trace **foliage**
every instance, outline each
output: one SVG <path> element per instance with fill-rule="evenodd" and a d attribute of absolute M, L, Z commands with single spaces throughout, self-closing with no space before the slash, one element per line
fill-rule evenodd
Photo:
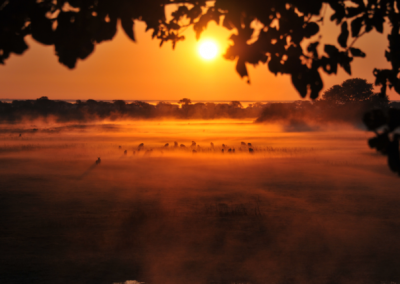
<path fill-rule="evenodd" d="M 207 119 L 230 118 L 234 119 L 257 118 L 261 113 L 266 104 L 256 104 L 243 108 L 240 102 L 234 101 L 230 103 L 191 103 L 191 99 L 184 99 L 180 101 L 181 107 L 177 104 L 172 104 L 168 102 L 160 102 L 156 105 L 151 104 L 142 101 L 126 102 L 122 100 L 116 100 L 112 102 L 89 100 L 85 101 L 77 100 L 75 104 L 62 101 L 48 100 L 46 96 L 35 100 L 15 100 L 10 103 L 4 102 L 0 102 L 0 123 L 14 123 L 26 120 L 40 119 L 45 120 L 54 120 L 58 122 L 83 122 L 100 120 L 143 119 L 161 119 L 165 118 L 180 119 Z"/>
<path fill-rule="evenodd" d="M 144 21 L 148 30 L 152 30 L 152 36 L 160 41 L 161 46 L 164 42 L 172 42 L 173 48 L 179 40 L 183 40 L 182 31 L 192 25 L 198 38 L 211 20 L 232 31 L 232 45 L 226 50 L 225 59 L 237 60 L 236 71 L 243 77 L 248 76 L 246 64 L 267 64 L 270 71 L 275 74 L 289 74 L 295 87 L 303 98 L 308 95 L 315 100 L 323 86 L 320 69 L 329 74 L 336 73 L 339 66 L 351 75 L 351 63 L 354 57 L 365 57 L 364 52 L 353 46 L 356 39 L 365 33 L 375 30 L 382 34 L 385 20 L 391 24 L 391 31 L 388 37 L 388 49 L 385 53 L 385 57 L 392 65 L 392 69 L 379 70 L 375 68 L 376 84 L 381 86 L 382 95 L 386 92 L 386 86 L 393 87 L 400 94 L 400 80 L 398 75 L 400 65 L 399 0 L 335 0 L 291 0 L 285 1 L 273 0 L 269 1 L 259 0 L 244 1 L 238 0 L 218 0 L 214 1 L 196 0 L 149 0 L 143 1 L 121 0 L 117 1 L 109 0 L 0 0 L 0 63 L 8 58 L 10 53 L 22 54 L 28 47 L 24 37 L 30 33 L 34 39 L 44 44 L 53 45 L 60 62 L 70 68 L 74 68 L 78 59 L 84 59 L 93 52 L 96 44 L 113 38 L 116 32 L 118 20 L 130 39 L 135 40 L 134 29 L 134 20 Z M 319 47 L 320 39 L 317 35 L 321 25 L 326 19 L 327 6 L 334 11 L 329 20 L 340 26 L 341 32 L 336 42 Z M 172 9 L 171 16 L 165 13 L 167 7 Z M 304 44 L 308 45 L 303 49 Z"/>
<path fill-rule="evenodd" d="M 185 105 L 190 105 L 191 104 L 191 100 L 187 98 L 184 98 L 182 99 L 177 103 Z"/>
<path fill-rule="evenodd" d="M 242 102 L 236 101 L 231 101 L 230 104 L 231 105 L 238 108 L 242 108 L 243 107 L 241 103 Z"/>
<path fill-rule="evenodd" d="M 375 108 L 376 102 L 370 100 L 366 101 L 337 104 L 328 103 L 323 100 L 311 101 L 296 101 L 292 103 L 254 103 L 244 107 L 238 100 L 227 103 L 215 103 L 209 102 L 205 103 L 195 102 L 189 104 L 174 103 L 160 101 L 156 105 L 141 101 L 127 102 L 118 99 L 112 102 L 91 100 L 84 101 L 78 100 L 74 103 L 53 100 L 43 97 L 36 100 L 15 100 L 10 103 L 0 103 L 0 123 L 13 123 L 25 120 L 39 119 L 62 122 L 83 122 L 100 120 L 143 119 L 162 119 L 166 118 L 179 119 L 217 119 L 221 118 L 242 119 L 246 118 L 257 119 L 256 122 L 277 123 L 284 125 L 290 125 L 294 123 L 298 125 L 314 125 L 321 126 L 331 124 L 349 124 L 362 128 L 362 117 L 365 112 Z M 386 103 L 385 108 L 400 108 L 400 104 L 392 103 Z"/>
<path fill-rule="evenodd" d="M 321 99 L 333 103 L 337 104 L 341 104 L 353 102 L 359 102 L 366 101 L 370 100 L 373 95 L 373 88 L 372 84 L 368 84 L 366 80 L 358 78 L 350 79 L 345 81 L 340 85 L 336 85 L 329 89 L 323 94 Z"/>
<path fill-rule="evenodd" d="M 400 109 L 396 108 L 390 108 L 388 109 L 375 109 L 366 113 L 363 118 L 364 123 L 368 128 L 370 130 L 375 132 L 376 136 L 370 139 L 368 143 L 370 147 L 375 149 L 383 154 L 388 156 L 388 164 L 391 170 L 398 173 L 400 177 L 400 161 L 399 144 L 400 136 L 398 132 L 396 132 L 400 127 Z"/>

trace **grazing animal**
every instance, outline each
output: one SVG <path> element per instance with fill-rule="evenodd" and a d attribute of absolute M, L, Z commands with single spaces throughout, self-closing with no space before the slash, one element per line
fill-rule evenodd
<path fill-rule="evenodd" d="M 178 142 L 174 142 L 174 147 L 178 147 Z"/>
<path fill-rule="evenodd" d="M 124 150 L 124 155 L 127 155 L 127 150 Z"/>
<path fill-rule="evenodd" d="M 138 149 L 139 152 L 144 146 L 144 143 L 140 143 L 142 144 L 139 144 Z"/>
<path fill-rule="evenodd" d="M 233 149 L 229 148 L 228 152 L 232 152 L 232 150 Z"/>
<path fill-rule="evenodd" d="M 251 148 L 249 148 L 249 153 L 253 154 L 254 152 L 255 151 Z"/>
<path fill-rule="evenodd" d="M 214 149 L 214 143 L 212 141 L 210 144 L 212 149 Z"/>
<path fill-rule="evenodd" d="M 246 143 L 245 142 L 241 142 L 241 146 L 246 146 Z"/>
<path fill-rule="evenodd" d="M 247 146 L 252 147 L 252 144 L 250 143 L 247 144 L 249 145 Z"/>
<path fill-rule="evenodd" d="M 99 156 L 95 163 L 96 165 L 101 163 L 101 160 Z"/>
<path fill-rule="evenodd" d="M 196 142 L 194 141 L 192 141 L 192 145 L 190 146 L 195 147 L 196 146 Z"/>
<path fill-rule="evenodd" d="M 182 147 L 182 148 L 187 146 L 183 145 L 185 144 L 181 144 L 180 147 Z"/>
<path fill-rule="evenodd" d="M 224 153 L 224 149 L 222 149 L 221 152 Z"/>
<path fill-rule="evenodd" d="M 169 143 L 167 143 L 163 146 L 166 147 L 170 146 L 169 145 Z"/>
<path fill-rule="evenodd" d="M 123 147 L 121 146 L 117 147 L 120 149 Z"/>
<path fill-rule="evenodd" d="M 192 151 L 193 153 L 197 153 L 197 151 L 193 149 Z"/>

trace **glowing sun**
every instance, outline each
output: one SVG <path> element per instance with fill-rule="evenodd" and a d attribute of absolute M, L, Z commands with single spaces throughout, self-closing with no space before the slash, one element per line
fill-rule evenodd
<path fill-rule="evenodd" d="M 208 40 L 203 42 L 199 45 L 199 50 L 198 50 L 201 57 L 206 60 L 210 60 L 215 58 L 217 56 L 218 52 L 218 48 L 217 44 L 213 41 L 212 40 Z"/>

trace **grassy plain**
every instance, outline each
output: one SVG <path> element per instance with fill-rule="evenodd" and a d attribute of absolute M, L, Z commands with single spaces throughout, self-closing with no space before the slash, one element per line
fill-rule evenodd
<path fill-rule="evenodd" d="M 205 283 L 213 284 L 238 283 L 400 283 L 400 211 L 399 178 L 388 170 L 385 158 L 368 148 L 367 139 L 371 134 L 364 131 L 338 127 L 334 130 L 297 132 L 295 128 L 286 129 L 276 125 L 257 125 L 249 121 L 219 120 L 215 121 L 136 121 L 74 125 L 38 124 L 8 125 L 1 128 L 0 141 L 0 283 L 112 283 L 130 280 L 156 284 Z M 252 144 L 253 153 L 249 153 L 248 146 L 241 146 L 242 141 Z M 174 141 L 187 147 L 173 148 Z M 222 144 L 228 145 L 222 154 Z M 102 163 L 94 164 L 99 156 Z M 192 140 L 198 144 L 191 149 Z M 138 152 L 139 143 L 145 144 Z"/>

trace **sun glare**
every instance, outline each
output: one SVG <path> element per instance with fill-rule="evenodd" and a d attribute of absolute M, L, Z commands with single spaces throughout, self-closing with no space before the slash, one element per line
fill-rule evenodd
<path fill-rule="evenodd" d="M 213 41 L 212 40 L 208 40 L 203 42 L 199 45 L 199 53 L 202 58 L 206 60 L 210 60 L 215 58 L 217 56 L 218 52 L 218 48 L 217 44 Z"/>

